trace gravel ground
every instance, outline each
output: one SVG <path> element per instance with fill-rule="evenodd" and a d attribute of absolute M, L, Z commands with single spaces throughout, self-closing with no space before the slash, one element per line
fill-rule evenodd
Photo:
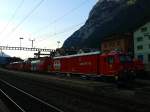
<path fill-rule="evenodd" d="M 129 90 L 118 90 L 114 84 L 109 84 L 101 82 L 94 81 L 90 81 L 73 79 L 74 80 L 68 79 L 63 78 L 53 77 L 46 75 L 42 75 L 30 73 L 13 72 L 7 71 L 1 69 L 0 71 L 0 78 L 5 80 L 14 85 L 44 100 L 49 103 L 58 106 L 56 107 L 60 107 L 66 112 L 101 112 L 99 111 L 106 112 L 125 112 L 129 111 L 140 112 L 148 112 L 150 111 L 149 106 L 150 102 L 149 101 L 149 96 L 145 94 L 150 92 L 142 93 L 141 94 L 141 89 L 140 87 L 137 91 Z M 144 97 L 147 100 L 143 100 L 142 96 L 144 93 Z M 146 88 L 144 88 L 148 91 L 150 89 Z M 143 102 L 140 101 L 145 101 Z"/>
<path fill-rule="evenodd" d="M 11 112 L 9 110 L 3 101 L 0 99 L 0 112 Z"/>

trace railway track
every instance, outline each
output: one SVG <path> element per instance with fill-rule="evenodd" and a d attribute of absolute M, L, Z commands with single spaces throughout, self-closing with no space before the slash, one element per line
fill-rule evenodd
<path fill-rule="evenodd" d="M 1 96 L 4 96 L 3 99 L 4 100 L 11 105 L 10 109 L 12 109 L 11 112 L 64 112 L 64 111 L 58 108 L 57 107 L 50 104 L 30 94 L 20 89 L 1 79 L 0 80 L 0 86 L 1 84 L 0 92 Z"/>
<path fill-rule="evenodd" d="M 134 97 L 136 96 L 132 95 L 133 97 L 128 98 L 124 97 L 123 99 L 117 96 L 122 96 L 122 93 L 124 94 L 124 92 L 114 96 L 114 95 L 110 93 L 113 91 L 106 91 L 104 94 L 104 95 L 94 93 L 90 93 L 87 91 L 83 92 L 85 91 L 74 90 L 73 88 L 68 88 L 68 87 L 61 84 L 56 83 L 56 84 L 42 80 L 43 79 L 39 80 L 33 78 L 31 79 L 23 77 L 18 77 L 14 75 L 15 76 L 8 74 L 7 77 L 5 73 L 5 75 L 1 75 L 1 79 L 7 80 L 7 81 L 16 86 L 23 89 L 24 91 L 28 91 L 28 93 L 32 93 L 34 96 L 38 96 L 38 98 L 42 99 L 50 103 L 53 99 L 53 102 L 56 102 L 55 106 L 56 104 L 59 108 L 60 107 L 66 108 L 65 111 L 66 112 L 79 112 L 77 111 L 84 112 L 100 112 L 98 111 L 107 112 L 133 112 L 149 112 L 150 110 L 150 103 L 147 103 L 143 100 L 145 100 L 149 101 L 146 99 L 140 99 L 139 101 L 139 97 Z M 98 86 L 96 93 L 101 92 L 101 90 L 102 88 Z M 4 90 L 6 88 L 5 85 L 5 81 L 1 83 L 5 86 L 3 86 Z M 57 103 L 61 103 L 60 106 L 57 105 Z M 10 89 L 9 91 L 13 92 L 14 91 Z M 39 110 L 33 110 L 39 112 Z M 48 111 L 42 111 L 45 112 L 50 112 Z M 145 96 L 148 98 L 149 98 L 149 96 Z M 21 76 L 21 73 L 18 75 Z M 145 92 L 148 93 L 150 92 Z M 69 110 L 71 111 L 66 111 Z"/>

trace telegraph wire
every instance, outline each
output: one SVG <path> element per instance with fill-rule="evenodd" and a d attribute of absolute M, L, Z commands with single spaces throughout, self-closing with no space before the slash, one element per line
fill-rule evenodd
<path fill-rule="evenodd" d="M 24 23 L 27 18 L 31 16 L 34 11 L 39 7 L 40 7 L 40 6 L 44 1 L 45 0 L 40 0 L 40 1 L 27 15 L 19 22 L 20 23 L 16 25 L 12 30 L 10 34 L 11 34 L 16 31 L 19 26 Z"/>
<path fill-rule="evenodd" d="M 34 11 L 42 4 L 43 1 L 44 3 L 44 0 L 41 0 L 29 13 L 24 17 L 16 27 L 14 27 L 12 31 L 14 32 L 22 23 L 23 25 L 23 23 L 27 18 L 31 16 Z"/>
<path fill-rule="evenodd" d="M 75 25 L 69 26 L 71 27 L 66 28 L 63 30 L 59 32 L 55 33 L 51 35 L 48 36 L 53 37 L 54 37 L 58 35 L 60 35 L 64 33 L 68 32 L 77 27 L 85 23 L 83 22 L 80 23 Z M 50 38 L 47 38 L 39 40 L 40 42 L 41 44 L 41 42 L 49 39 Z"/>
<path fill-rule="evenodd" d="M 48 26 L 49 28 L 51 24 L 52 25 L 58 22 L 66 17 L 70 14 L 78 9 L 84 5 L 88 2 L 90 1 L 88 0 L 84 0 L 83 2 L 76 7 L 72 9 L 63 15 L 57 18 L 53 21 L 49 23 L 43 27 L 39 29 L 35 32 L 35 34 L 40 32 L 48 28 Z"/>
<path fill-rule="evenodd" d="M 21 1 L 16 9 L 12 15 L 9 21 L 4 27 L 0 33 L 1 34 L 5 31 L 10 24 L 11 22 L 15 17 L 19 10 L 22 6 L 24 2 L 24 0 L 21 0 Z"/>
<path fill-rule="evenodd" d="M 89 2 L 89 0 L 84 0 L 81 4 L 74 8 L 69 11 L 63 15 L 59 17 L 52 22 L 51 22 L 47 25 L 40 29 L 36 32 L 34 33 L 38 33 L 47 28 L 51 25 L 52 25 L 58 22 L 67 16 L 71 13 L 75 11 L 82 6 Z M 58 35 L 60 35 L 64 33 L 68 32 L 78 26 L 84 23 L 86 21 L 82 22 L 76 25 L 74 25 L 70 27 L 66 28 L 63 30 L 59 32 L 55 33 L 51 35 L 48 36 L 53 37 L 54 37 Z M 49 39 L 50 38 L 45 38 L 40 40 L 39 39 L 40 43 L 41 43 L 41 42 Z"/>

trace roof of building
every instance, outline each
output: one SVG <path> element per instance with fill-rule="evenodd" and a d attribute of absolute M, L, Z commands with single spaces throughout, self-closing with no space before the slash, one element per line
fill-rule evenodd
<path fill-rule="evenodd" d="M 110 40 L 119 39 L 121 39 L 127 37 L 132 37 L 132 33 L 126 33 L 122 34 L 116 34 L 109 36 L 105 37 L 102 41 L 102 42 Z"/>

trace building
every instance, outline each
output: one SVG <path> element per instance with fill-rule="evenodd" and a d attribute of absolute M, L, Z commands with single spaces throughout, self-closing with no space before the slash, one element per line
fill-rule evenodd
<path fill-rule="evenodd" d="M 122 34 L 114 35 L 107 37 L 103 40 L 102 41 L 101 46 L 101 50 L 105 52 L 109 51 L 116 50 L 116 49 L 121 51 L 129 53 L 127 52 L 133 52 L 134 47 L 133 44 L 133 35 L 130 33 L 125 33 L 127 34 Z"/>
<path fill-rule="evenodd" d="M 150 22 L 149 22 L 144 25 L 138 28 L 134 33 L 134 53 L 136 58 L 141 59 L 144 63 L 145 64 L 150 64 Z"/>

